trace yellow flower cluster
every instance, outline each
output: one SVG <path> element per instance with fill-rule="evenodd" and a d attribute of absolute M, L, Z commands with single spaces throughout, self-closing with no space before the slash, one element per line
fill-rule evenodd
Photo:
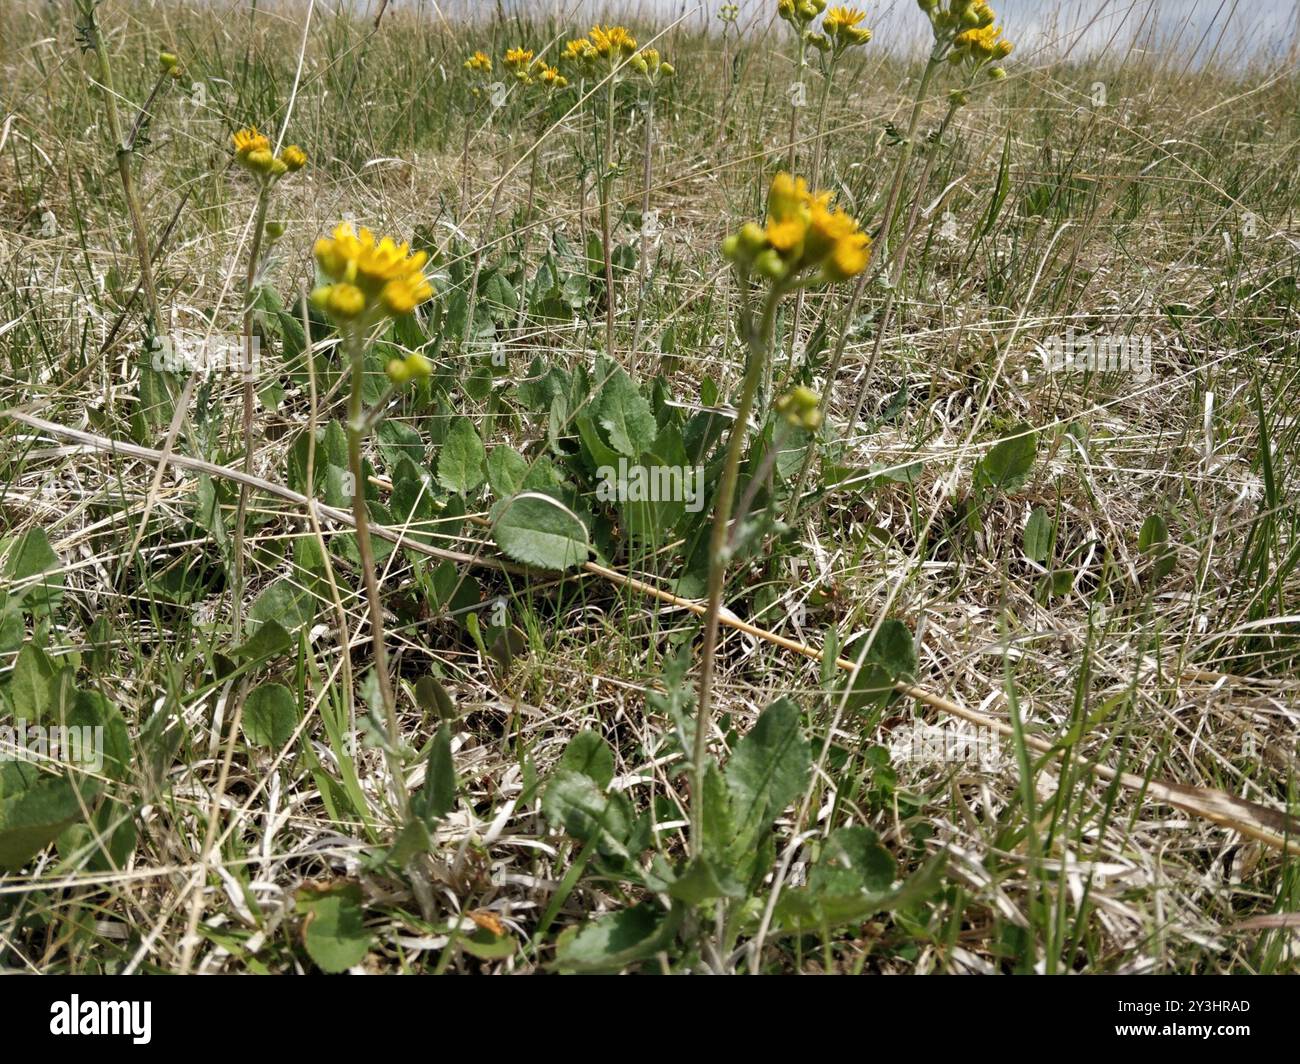
<path fill-rule="evenodd" d="M 547 88 L 553 90 L 559 90 L 568 86 L 568 79 L 560 73 L 559 68 L 547 64 L 543 61 L 539 61 L 534 68 L 534 76 Z"/>
<path fill-rule="evenodd" d="M 347 222 L 336 227 L 331 237 L 318 239 L 313 250 L 321 272 L 331 283 L 319 285 L 312 293 L 313 302 L 341 324 L 361 320 L 367 325 L 380 317 L 405 315 L 433 296 L 433 288 L 422 272 L 428 257 L 424 251 L 412 253 L 408 243 L 397 244 L 390 236 L 378 239 L 365 227 L 357 231 Z"/>
<path fill-rule="evenodd" d="M 582 70 L 594 69 L 596 62 L 602 60 L 611 67 L 616 67 L 624 60 L 634 55 L 637 49 L 637 42 L 627 29 L 621 26 L 604 27 L 597 25 L 592 27 L 587 37 L 568 41 L 563 52 L 563 58 Z"/>
<path fill-rule="evenodd" d="M 464 68 L 474 73 L 482 74 L 486 76 L 491 74 L 493 67 L 493 62 L 490 56 L 482 51 L 475 51 L 463 64 Z"/>
<path fill-rule="evenodd" d="M 504 59 L 505 66 L 520 80 L 526 82 L 530 81 L 530 70 L 532 66 L 534 55 L 532 50 L 520 48 L 511 48 L 506 53 Z"/>
<path fill-rule="evenodd" d="M 872 30 L 860 25 L 866 17 L 865 12 L 854 8 L 838 6 L 832 8 L 827 12 L 822 24 L 822 31 L 831 41 L 837 50 L 843 50 L 851 47 L 864 45 L 872 39 Z"/>
<path fill-rule="evenodd" d="M 274 179 L 303 168 L 307 162 L 307 154 L 297 145 L 288 145 L 277 158 L 272 152 L 269 139 L 253 126 L 234 132 L 232 139 L 237 163 L 266 179 Z"/>
<path fill-rule="evenodd" d="M 953 51 L 950 55 L 950 61 L 956 63 L 964 61 L 978 67 L 992 60 L 1000 60 L 1011 54 L 1014 48 L 1013 43 L 1002 37 L 1002 28 L 991 23 L 986 26 L 961 32 L 955 39 Z"/>
<path fill-rule="evenodd" d="M 596 24 L 591 30 L 588 36 L 598 56 L 611 58 L 616 61 L 619 57 L 630 57 L 637 50 L 637 41 L 623 26 L 602 27 Z"/>
<path fill-rule="evenodd" d="M 871 239 L 847 212 L 831 206 L 829 192 L 811 192 L 805 181 L 783 172 L 777 174 L 770 186 L 766 226 L 749 223 L 723 241 L 723 254 L 745 272 L 752 270 L 774 281 L 792 281 L 817 270 L 816 280 L 833 282 L 843 280 L 862 272 L 870 260 Z"/>

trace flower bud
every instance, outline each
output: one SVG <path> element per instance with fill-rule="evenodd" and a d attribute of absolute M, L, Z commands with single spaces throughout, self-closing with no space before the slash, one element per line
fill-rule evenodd
<path fill-rule="evenodd" d="M 265 234 L 271 240 L 279 239 L 285 231 L 285 223 L 278 221 L 268 221 L 265 226 Z"/>
<path fill-rule="evenodd" d="M 1001 80 L 1007 77 L 1005 69 L 999 66 L 996 66 L 989 69 L 987 73 L 989 78 L 995 80 Z"/>
<path fill-rule="evenodd" d="M 787 267 L 780 255 L 775 249 L 769 248 L 755 257 L 754 264 L 754 269 L 760 274 L 773 280 L 781 280 L 787 272 Z"/>
<path fill-rule="evenodd" d="M 723 256 L 729 261 L 735 262 L 738 258 L 740 254 L 740 238 L 738 234 L 731 234 L 724 238 L 721 247 Z"/>
<path fill-rule="evenodd" d="M 738 236 L 741 253 L 749 257 L 757 254 L 767 246 L 767 237 L 762 227 L 753 222 L 746 222 L 739 231 Z"/>
<path fill-rule="evenodd" d="M 408 374 L 413 380 L 430 376 L 433 371 L 433 364 L 426 356 L 415 351 L 406 357 L 405 363 Z"/>
<path fill-rule="evenodd" d="M 389 361 L 386 366 L 386 373 L 392 383 L 399 386 L 406 383 L 409 379 L 410 375 L 406 362 L 401 359 L 394 358 Z"/>

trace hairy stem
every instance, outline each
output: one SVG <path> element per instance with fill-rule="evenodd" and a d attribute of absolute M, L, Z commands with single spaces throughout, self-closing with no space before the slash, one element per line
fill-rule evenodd
<path fill-rule="evenodd" d="M 244 448 L 243 471 L 247 474 L 252 472 L 254 449 L 252 434 L 255 404 L 254 356 L 252 331 L 257 271 L 270 196 L 270 181 L 263 179 L 259 189 L 244 290 L 243 337 L 243 364 L 241 368 L 243 383 L 241 433 Z M 244 545 L 245 541 L 245 522 L 249 492 L 247 484 L 241 484 L 238 500 L 233 541 L 233 629 L 238 636 L 243 632 L 243 602 L 245 575 Z"/>
<path fill-rule="evenodd" d="M 344 340 L 345 355 L 350 363 L 350 386 L 347 431 L 349 466 L 352 478 L 352 510 L 370 621 L 376 680 L 383 708 L 387 737 L 384 754 L 388 764 L 394 805 L 404 819 L 410 808 L 400 754 L 400 735 L 395 696 L 388 668 L 382 606 L 369 525 L 362 454 L 365 420 L 363 407 L 364 345 L 358 331 L 350 330 Z"/>
<path fill-rule="evenodd" d="M 721 602 L 725 574 L 728 532 L 749 420 L 769 356 L 776 305 L 784 291 L 778 284 L 771 289 L 764 304 L 760 324 L 755 325 L 747 291 L 748 279 L 742 278 L 742 327 L 748 347 L 746 368 L 741 397 L 730 434 L 715 506 L 709 553 L 709 570 L 703 648 L 693 756 L 693 783 L 691 801 L 691 849 L 698 856 L 702 847 L 703 799 L 703 777 L 706 763 L 711 701 Z"/>

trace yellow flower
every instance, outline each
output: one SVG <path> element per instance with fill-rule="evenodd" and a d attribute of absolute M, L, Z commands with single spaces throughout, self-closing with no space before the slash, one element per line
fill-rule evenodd
<path fill-rule="evenodd" d="M 493 63 L 491 57 L 482 51 L 475 51 L 463 64 L 464 68 L 472 72 L 487 75 L 491 73 L 493 68 Z"/>
<path fill-rule="evenodd" d="M 840 48 L 845 48 L 865 44 L 872 38 L 871 30 L 859 25 L 866 17 L 864 12 L 854 8 L 838 6 L 830 9 L 823 20 L 822 28 Z"/>
<path fill-rule="evenodd" d="M 870 238 L 862 232 L 857 221 L 841 209 L 832 207 L 830 193 L 811 191 L 804 180 L 783 172 L 775 176 L 769 189 L 767 218 L 764 228 L 749 222 L 723 242 L 724 255 L 744 271 L 752 269 L 764 276 L 779 281 L 805 271 L 819 270 L 818 278 L 827 281 L 842 280 L 861 272 L 870 260 Z"/>
<path fill-rule="evenodd" d="M 316 242 L 314 253 L 321 272 L 334 283 L 319 295 L 318 302 L 336 318 L 346 320 L 375 313 L 397 316 L 408 313 L 433 295 L 433 288 L 421 271 L 429 258 L 424 251 L 412 253 L 408 243 L 397 244 L 390 236 L 376 239 L 369 229 L 354 230 L 350 223 L 341 223 L 329 238 L 321 238 Z"/>
<path fill-rule="evenodd" d="M 303 168 L 307 162 L 307 155 L 298 145 L 288 145 L 281 153 L 280 159 L 285 165 L 288 171 L 294 172 Z"/>
<path fill-rule="evenodd" d="M 870 261 L 871 239 L 864 233 L 856 232 L 842 238 L 837 241 L 822 266 L 824 276 L 831 281 L 838 281 L 852 277 L 862 272 Z"/>
<path fill-rule="evenodd" d="M 596 51 L 590 41 L 585 38 L 567 41 L 562 58 L 569 61 L 576 62 L 586 61 L 595 57 Z"/>
<path fill-rule="evenodd" d="M 253 126 L 235 132 L 232 139 L 237 161 L 246 167 L 253 168 L 249 162 L 249 156 L 256 152 L 266 152 L 269 156 L 270 150 L 270 140 Z"/>
<path fill-rule="evenodd" d="M 550 89 L 558 90 L 567 86 L 568 82 L 567 78 L 560 73 L 557 67 L 548 65 L 543 61 L 539 61 L 534 68 L 535 77 Z"/>
<path fill-rule="evenodd" d="M 596 24 L 589 33 L 590 42 L 598 56 L 616 61 L 622 57 L 629 57 L 636 51 L 637 43 L 627 29 L 621 26 L 602 27 Z"/>
<path fill-rule="evenodd" d="M 1003 58 L 1012 52 L 1014 45 L 1009 41 L 1001 38 L 1002 28 L 991 23 L 982 27 L 965 31 L 958 35 L 954 42 L 954 53 L 963 52 L 976 62 L 981 63 L 996 58 Z"/>
<path fill-rule="evenodd" d="M 504 60 L 506 67 L 515 73 L 516 77 L 524 81 L 529 81 L 529 69 L 533 61 L 534 53 L 531 49 L 513 48 L 507 51 Z"/>

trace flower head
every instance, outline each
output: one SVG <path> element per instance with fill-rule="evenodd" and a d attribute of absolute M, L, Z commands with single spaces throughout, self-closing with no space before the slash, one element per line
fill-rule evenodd
<path fill-rule="evenodd" d="M 528 83 L 531 79 L 530 71 L 535 53 L 531 49 L 513 48 L 507 51 L 504 58 L 504 65 L 520 80 Z"/>
<path fill-rule="evenodd" d="M 568 79 L 560 73 L 557 67 L 549 65 L 539 60 L 533 71 L 533 77 L 549 90 L 559 90 L 568 86 Z"/>
<path fill-rule="evenodd" d="M 872 39 L 872 30 L 860 25 L 866 17 L 863 11 L 849 7 L 838 6 L 832 8 L 827 12 L 822 24 L 822 29 L 838 50 L 865 44 Z"/>
<path fill-rule="evenodd" d="M 987 26 L 964 31 L 955 38 L 953 55 L 957 56 L 959 61 L 965 57 L 979 65 L 994 59 L 1006 58 L 1014 48 L 1012 42 L 1001 37 L 1002 28 L 990 22 Z"/>
<path fill-rule="evenodd" d="M 261 169 L 261 160 L 260 155 L 257 166 L 249 158 L 256 153 L 264 153 L 270 157 L 270 141 L 266 136 L 258 132 L 257 127 L 253 126 L 236 131 L 233 135 L 232 139 L 237 161 L 248 169 Z"/>
<path fill-rule="evenodd" d="M 841 209 L 832 206 L 830 193 L 811 191 L 804 180 L 783 172 L 775 176 L 770 187 L 766 223 L 762 228 L 750 222 L 723 243 L 724 254 L 744 270 L 752 269 L 774 280 L 792 280 L 798 275 L 824 281 L 840 281 L 862 272 L 869 261 L 871 242 L 854 218 Z"/>
<path fill-rule="evenodd" d="M 493 62 L 491 57 L 483 51 L 476 51 L 462 64 L 465 69 L 477 74 L 490 75 L 493 68 Z"/>
<path fill-rule="evenodd" d="M 307 162 L 307 155 L 297 144 L 288 146 L 281 151 L 280 159 L 285 165 L 288 172 L 295 172 L 303 168 Z"/>
<path fill-rule="evenodd" d="M 621 26 L 603 27 L 595 24 L 590 31 L 588 36 L 596 55 L 616 64 L 622 59 L 629 57 L 636 52 L 637 42 L 627 29 Z"/>
<path fill-rule="evenodd" d="M 397 244 L 390 236 L 378 239 L 367 229 L 354 230 L 351 224 L 345 222 L 336 227 L 331 237 L 317 240 L 314 252 L 321 273 L 333 283 L 319 286 L 313 294 L 314 301 L 338 321 L 350 321 L 365 316 L 370 318 L 405 315 L 433 295 L 433 288 L 422 273 L 428 257 L 424 251 L 412 253 L 408 243 Z"/>

